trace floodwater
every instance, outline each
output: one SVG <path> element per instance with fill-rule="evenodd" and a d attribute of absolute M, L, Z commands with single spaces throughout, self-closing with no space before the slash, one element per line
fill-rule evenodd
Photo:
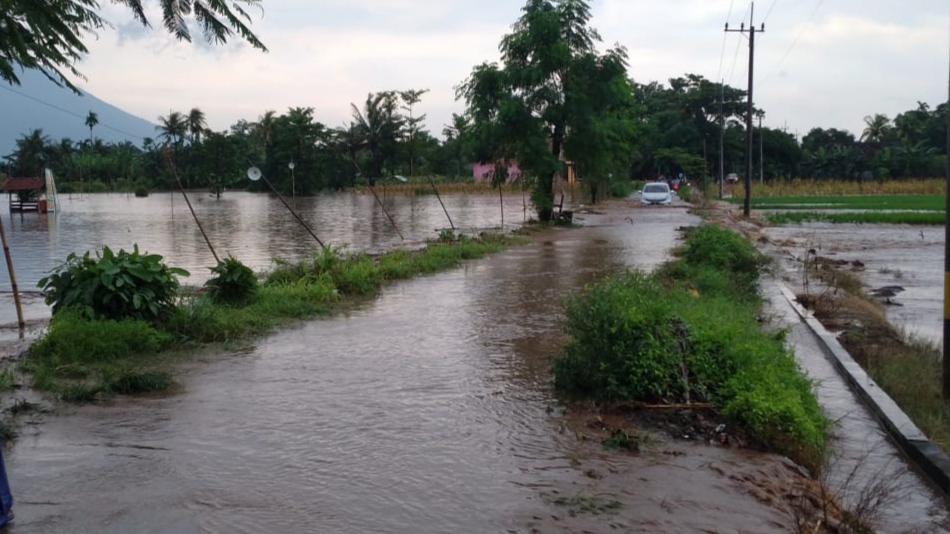
<path fill-rule="evenodd" d="M 163 255 L 168 264 L 187 269 L 192 274 L 182 283 L 200 285 L 208 278 L 214 259 L 180 193 L 158 193 L 142 199 L 126 194 L 63 195 L 59 214 L 16 213 L 11 215 L 4 207 L 0 211 L 9 241 L 18 287 L 22 291 L 27 326 L 35 328 L 47 321 L 49 313 L 37 289 L 37 281 L 72 253 L 97 252 L 105 245 L 116 251 L 139 245 L 140 250 Z M 424 241 L 438 236 L 438 229 L 451 227 L 436 196 L 388 196 L 382 186 L 376 190 L 396 224 L 395 229 L 372 195 L 339 193 L 293 199 L 302 218 L 322 242 L 335 246 L 348 246 L 350 250 L 373 252 L 398 247 L 420 247 Z M 190 202 L 219 257 L 231 254 L 257 271 L 270 268 L 274 258 L 296 261 L 310 256 L 319 246 L 275 196 L 229 191 L 218 200 L 206 193 L 189 193 Z M 496 195 L 449 195 L 442 197 L 455 226 L 469 233 L 474 228 L 500 227 L 502 222 L 501 202 Z M 0 270 L 0 343 L 16 337 L 16 316 L 6 264 Z M 504 222 L 507 230 L 522 225 L 525 215 L 521 196 L 506 195 L 504 199 Z"/>
<path fill-rule="evenodd" d="M 606 212 L 577 215 L 584 229 L 557 229 L 533 242 L 447 272 L 392 284 L 377 298 L 335 317 L 298 324 L 243 349 L 202 354 L 180 371 L 181 391 L 154 398 L 120 398 L 102 405 L 69 407 L 36 426 L 28 426 L 6 459 L 17 500 L 15 532 L 575 532 L 658 531 L 783 532 L 788 519 L 772 498 L 792 470 L 781 458 L 752 452 L 660 439 L 639 456 L 604 452 L 599 443 L 581 439 L 558 409 L 549 384 L 548 364 L 561 345 L 561 298 L 589 282 L 626 267 L 654 268 L 677 241 L 677 227 L 698 222 L 682 208 L 635 208 L 624 206 Z"/>
<path fill-rule="evenodd" d="M 608 453 L 577 424 L 577 414 L 563 414 L 551 392 L 548 364 L 563 342 L 561 299 L 585 284 L 627 267 L 653 269 L 677 242 L 677 227 L 696 224 L 699 219 L 678 208 L 636 208 L 628 201 L 574 217 L 584 228 L 555 230 L 527 244 L 443 273 L 392 284 L 378 297 L 334 317 L 302 323 L 243 347 L 200 354 L 178 371 L 180 391 L 152 398 L 120 398 L 94 406 L 68 406 L 28 426 L 5 458 L 17 501 L 13 533 L 368 532 L 787 532 L 792 520 L 780 497 L 795 475 L 795 467 L 776 456 L 654 436 L 640 454 Z M 10 233 L 21 258 L 34 254 L 23 269 L 24 279 L 37 278 L 68 251 L 139 242 L 196 272 L 212 262 L 179 202 L 172 222 L 149 212 L 170 198 L 144 199 L 94 196 L 59 214 L 53 228 L 15 216 Z M 256 268 L 265 268 L 273 254 L 296 260 L 312 251 L 311 238 L 262 196 L 235 195 L 231 201 L 240 214 L 225 213 L 209 199 L 197 206 L 213 240 Z M 372 198 L 344 197 L 340 208 L 323 199 L 312 199 L 309 218 L 327 217 L 314 226 L 327 242 L 350 243 L 354 250 L 378 250 L 402 244 L 391 228 L 351 220 L 373 217 Z M 393 215 L 410 243 L 418 243 L 446 224 L 435 197 L 390 199 Z M 457 226 L 498 226 L 497 197 L 445 198 Z M 907 528 L 927 524 L 924 501 L 915 501 L 908 514 L 894 515 Z M 505 224 L 520 222 L 520 199 L 508 199 Z M 859 420 L 856 435 L 875 434 L 874 421 Z M 319 215 L 338 208 L 337 218 Z"/>
<path fill-rule="evenodd" d="M 864 264 L 859 273 L 867 288 L 874 289 L 886 286 L 899 286 L 905 289 L 890 300 L 891 304 L 885 307 L 887 319 L 909 335 L 942 347 L 943 339 L 943 277 L 945 236 L 943 227 L 935 226 L 836 224 L 826 223 L 805 223 L 767 228 L 763 232 L 772 241 L 783 245 L 789 268 L 795 270 L 797 261 L 805 257 L 807 250 L 814 249 L 820 256 L 852 262 L 858 261 Z"/>

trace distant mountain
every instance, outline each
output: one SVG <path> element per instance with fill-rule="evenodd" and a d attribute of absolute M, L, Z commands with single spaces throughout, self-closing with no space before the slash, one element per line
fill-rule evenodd
<path fill-rule="evenodd" d="M 50 81 L 40 71 L 28 70 L 18 74 L 21 81 L 21 86 L 10 85 L 0 79 L 0 157 L 10 154 L 15 149 L 15 140 L 34 129 L 39 129 L 54 142 L 66 136 L 77 142 L 89 138 L 89 129 L 85 125 L 85 118 L 91 110 L 98 115 L 99 124 L 93 130 L 96 138 L 108 142 L 119 142 L 127 140 L 140 147 L 143 137 L 156 137 L 155 124 L 121 110 L 87 93 L 82 97 L 66 88 L 59 87 Z"/>

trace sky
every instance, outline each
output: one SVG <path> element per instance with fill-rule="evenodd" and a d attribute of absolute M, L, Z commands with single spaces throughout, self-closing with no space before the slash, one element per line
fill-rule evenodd
<path fill-rule="evenodd" d="M 464 112 L 464 103 L 455 99 L 455 87 L 467 78 L 475 64 L 499 60 L 498 44 L 522 11 L 523 0 L 262 0 L 263 13 L 254 9 L 252 29 L 270 50 L 265 54 L 239 41 L 225 46 L 210 46 L 197 36 L 195 44 L 177 42 L 162 30 L 154 2 L 149 7 L 155 29 L 142 29 L 121 6 L 103 2 L 103 14 L 114 26 L 88 42 L 90 53 L 77 67 L 88 79 L 80 87 L 116 106 L 153 122 L 172 111 L 204 110 L 212 130 L 223 131 L 239 119 L 255 121 L 268 109 L 282 113 L 291 107 L 313 107 L 315 119 L 330 127 L 344 126 L 351 118 L 351 102 L 361 106 L 370 91 L 428 89 L 415 113 L 427 113 L 426 127 L 438 137 L 453 114 Z M 892 117 L 925 102 L 933 106 L 947 99 L 950 56 L 950 2 L 933 0 L 762 0 L 754 4 L 755 27 L 765 24 L 765 33 L 755 33 L 754 101 L 765 112 L 764 125 L 802 136 L 814 127 L 847 129 L 860 136 L 866 116 L 880 112 Z M 590 0 L 593 26 L 602 36 L 601 50 L 618 43 L 629 51 L 629 76 L 639 83 L 662 82 L 691 72 L 744 89 L 747 83 L 748 37 L 723 31 L 726 21 L 732 29 L 749 20 L 750 3 L 737 0 Z"/>

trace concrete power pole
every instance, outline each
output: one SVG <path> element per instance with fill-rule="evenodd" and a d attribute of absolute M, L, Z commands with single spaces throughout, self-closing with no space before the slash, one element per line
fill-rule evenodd
<path fill-rule="evenodd" d="M 944 400 L 950 400 L 950 342 L 950 306 L 950 219 L 945 224 L 945 257 L 944 298 L 943 341 L 942 375 L 942 392 Z M 946 141 L 948 158 L 946 170 L 946 181 L 950 186 L 950 82 L 948 82 L 947 131 L 947 137 Z M 946 195 L 945 209 L 950 213 L 950 195 Z"/>
<path fill-rule="evenodd" d="M 749 55 L 748 78 L 746 124 L 746 167 L 744 176 L 745 197 L 743 207 L 743 214 L 746 218 L 750 217 L 751 207 L 751 178 L 753 158 L 753 92 L 754 38 L 757 31 L 754 27 L 754 1 L 750 8 L 750 27 L 746 30 L 743 22 L 738 30 L 730 30 L 727 22 L 725 32 L 749 33 Z M 764 24 L 761 25 L 759 32 L 764 32 Z"/>

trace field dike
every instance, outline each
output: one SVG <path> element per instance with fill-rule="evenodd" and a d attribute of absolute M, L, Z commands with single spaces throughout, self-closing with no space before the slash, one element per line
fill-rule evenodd
<path fill-rule="evenodd" d="M 213 298 L 216 287 L 179 288 L 170 309 L 156 320 L 91 318 L 81 310 L 66 308 L 55 310 L 47 330 L 31 347 L 18 366 L 35 389 L 66 402 L 92 402 L 114 395 L 155 393 L 175 389 L 175 381 L 167 369 L 169 364 L 186 359 L 197 349 L 213 344 L 235 347 L 294 322 L 329 314 L 361 299 L 372 298 L 389 282 L 449 269 L 465 260 L 483 257 L 524 241 L 524 237 L 485 233 L 476 237 L 460 236 L 447 232 L 417 251 L 397 250 L 379 255 L 353 254 L 343 249 L 325 248 L 316 252 L 312 258 L 295 264 L 279 261 L 273 271 L 253 276 L 247 298 L 231 301 Z M 12 390 L 16 382 L 13 369 L 8 367 L 0 376 L 0 389 Z"/>

